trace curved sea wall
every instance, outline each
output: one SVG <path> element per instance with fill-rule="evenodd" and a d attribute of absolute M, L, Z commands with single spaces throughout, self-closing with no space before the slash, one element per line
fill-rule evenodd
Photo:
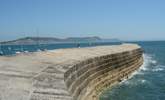
<path fill-rule="evenodd" d="M 126 51 L 118 53 L 110 54 L 93 58 L 83 61 L 75 65 L 66 72 L 65 72 L 64 76 L 65 78 L 64 79 L 68 88 L 69 91 L 72 95 L 75 100 L 94 100 L 99 98 L 99 94 L 105 89 L 111 86 L 116 83 L 121 81 L 123 79 L 128 77 L 129 75 L 130 74 L 141 66 L 143 62 L 142 54 L 142 50 L 139 48 L 129 51 Z"/>
<path fill-rule="evenodd" d="M 0 57 L 0 75 L 1 75 L 0 79 L 1 83 L 0 88 L 0 99 L 3 100 L 63 100 L 98 100 L 100 93 L 106 89 L 128 77 L 131 73 L 138 69 L 143 63 L 142 51 L 141 47 L 135 44 L 122 44 L 124 45 L 108 46 L 103 46 L 83 48 L 63 49 L 51 51 L 34 53 L 30 54 L 21 54 L 16 56 L 8 57 Z"/>

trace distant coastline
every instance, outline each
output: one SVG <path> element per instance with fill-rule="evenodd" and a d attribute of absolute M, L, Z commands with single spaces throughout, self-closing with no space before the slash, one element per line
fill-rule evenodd
<path fill-rule="evenodd" d="M 122 42 L 118 39 L 103 39 L 99 37 L 95 36 L 93 37 L 72 37 L 61 39 L 62 38 L 48 37 L 28 37 L 20 38 L 15 40 L 0 42 L 1 45 L 29 45 L 44 44 L 52 44 L 67 43 L 86 43 L 101 42 Z"/>

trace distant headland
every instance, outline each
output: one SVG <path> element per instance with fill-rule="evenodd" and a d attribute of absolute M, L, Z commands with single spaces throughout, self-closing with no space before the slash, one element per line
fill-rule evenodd
<path fill-rule="evenodd" d="M 120 40 L 118 39 L 103 39 L 97 36 L 92 36 L 94 37 L 70 37 L 62 39 L 63 38 L 48 37 L 25 37 L 14 40 L 9 41 L 1 42 L 1 45 L 26 45 L 41 44 L 49 44 L 64 43 L 85 43 L 90 42 L 88 43 L 95 42 L 120 42 Z"/>

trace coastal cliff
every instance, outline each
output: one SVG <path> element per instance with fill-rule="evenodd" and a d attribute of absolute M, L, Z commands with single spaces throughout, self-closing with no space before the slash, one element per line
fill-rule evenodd
<path fill-rule="evenodd" d="M 135 44 L 122 44 L 124 45 L 104 46 L 92 47 L 82 48 L 62 49 L 49 51 L 32 53 L 16 55 L 17 56 L 4 57 L 0 57 L 0 82 L 1 80 L 0 87 L 0 94 L 1 100 L 98 100 L 100 93 L 106 89 L 128 77 L 131 73 L 138 69 L 143 63 L 142 51 L 141 47 Z"/>

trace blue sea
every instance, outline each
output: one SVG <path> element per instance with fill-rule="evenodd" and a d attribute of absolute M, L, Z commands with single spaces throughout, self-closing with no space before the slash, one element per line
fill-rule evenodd
<path fill-rule="evenodd" d="M 129 79 L 125 80 L 117 85 L 113 86 L 112 88 L 108 89 L 101 94 L 100 99 L 101 100 L 165 100 L 165 41 L 150 41 L 146 42 L 132 42 L 139 44 L 144 50 L 144 63 L 140 68 L 140 69 L 135 72 L 131 75 Z M 3 53 L 3 55 L 15 55 L 17 51 L 18 52 L 28 51 L 29 52 L 36 52 L 38 49 L 43 50 L 50 50 L 62 48 L 73 48 L 77 47 L 77 44 L 71 43 L 66 43 L 64 44 L 59 44 L 39 45 L 8 45 L 6 46 L 2 45 L 0 51 L 4 52 Z M 86 43 L 80 43 L 80 47 L 98 46 L 101 45 L 111 45 L 122 44 L 120 43 L 110 43 L 106 42 L 108 43 L 94 43 L 90 44 Z"/>
<path fill-rule="evenodd" d="M 124 81 L 117 85 L 112 87 L 113 88 L 108 89 L 101 94 L 100 100 L 165 100 L 165 42 L 163 41 L 159 41 L 155 42 L 136 42 L 140 45 L 141 45 L 145 52 L 144 53 L 144 63 L 140 68 L 139 70 L 132 74 L 128 80 L 124 80 Z"/>
<path fill-rule="evenodd" d="M 78 45 L 79 44 L 79 47 L 89 47 L 103 45 L 117 45 L 122 43 L 120 42 L 100 42 L 102 43 L 96 42 L 98 43 L 80 43 L 76 44 L 78 43 L 67 43 L 51 44 L 46 44 L 30 45 L 0 45 L 0 55 L 7 56 L 15 55 L 18 51 L 20 54 L 20 52 L 24 53 L 22 52 L 35 52 L 39 50 L 42 51 L 47 50 L 51 50 L 65 48 L 77 48 Z"/>

